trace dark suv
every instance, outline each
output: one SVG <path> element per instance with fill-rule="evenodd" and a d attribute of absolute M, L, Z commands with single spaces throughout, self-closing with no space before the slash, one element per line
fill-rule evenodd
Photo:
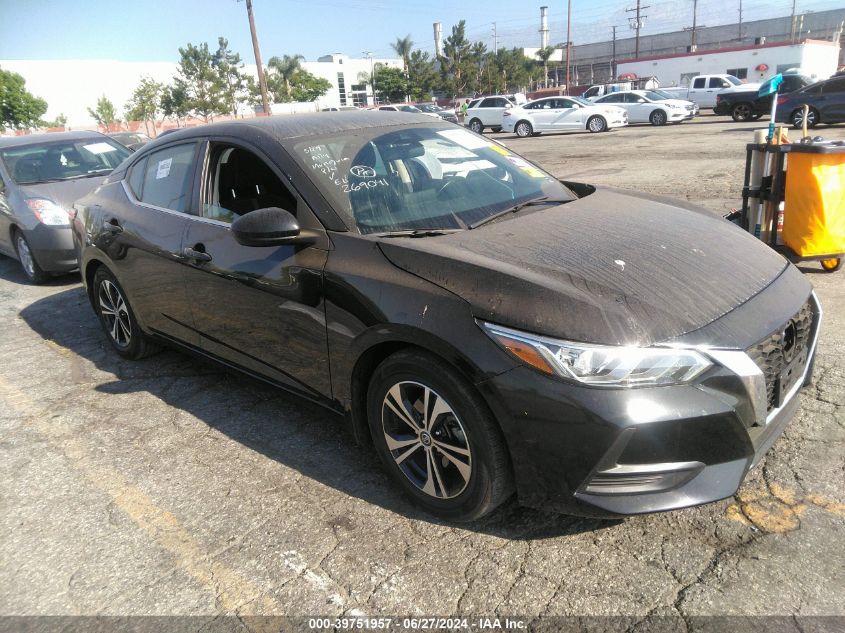
<path fill-rule="evenodd" d="M 717 95 L 714 113 L 718 115 L 731 115 L 734 121 L 741 122 L 758 119 L 762 116 L 770 113 L 773 95 L 759 97 L 756 89 L 739 91 L 729 91 Z M 811 84 L 812 80 L 807 76 L 797 75 L 785 75 L 778 91 L 782 95 L 799 90 Z"/>
<path fill-rule="evenodd" d="M 820 123 L 832 124 L 845 121 L 845 76 L 835 76 L 827 80 L 810 85 L 793 93 L 779 97 L 776 118 L 776 122 L 791 122 L 796 129 L 802 127 L 803 121 L 803 106 L 808 104 L 807 126 L 811 128 Z"/>

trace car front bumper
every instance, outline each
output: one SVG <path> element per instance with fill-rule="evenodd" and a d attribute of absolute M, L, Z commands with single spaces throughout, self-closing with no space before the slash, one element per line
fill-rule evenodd
<path fill-rule="evenodd" d="M 759 462 L 798 410 L 800 389 L 810 382 L 822 310 L 813 296 L 815 311 L 806 348 L 806 360 L 780 405 L 767 409 L 765 378 L 758 367 L 754 380 L 746 369 L 755 363 L 745 351 L 711 351 L 715 366 L 694 384 L 630 389 L 589 388 L 547 376 L 527 367 L 519 366 L 479 385 L 503 429 L 510 450 L 520 504 L 580 515 L 610 517 L 671 510 L 719 500 L 734 495 L 750 468 Z"/>
<path fill-rule="evenodd" d="M 72 232 L 70 226 L 50 226 L 38 224 L 35 228 L 23 231 L 38 264 L 44 271 L 58 273 L 69 272 L 77 268 L 77 253 L 74 246 Z"/>

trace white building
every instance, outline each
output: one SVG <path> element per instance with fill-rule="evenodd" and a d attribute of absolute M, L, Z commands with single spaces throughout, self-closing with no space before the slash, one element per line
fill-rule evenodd
<path fill-rule="evenodd" d="M 0 60 L 0 68 L 21 74 L 26 81 L 26 88 L 33 94 L 46 100 L 49 108 L 43 118 L 50 120 L 64 113 L 67 117 L 69 127 L 95 129 L 96 124 L 87 112 L 87 108 L 95 108 L 98 98 L 105 94 L 114 104 L 120 117 L 134 89 L 143 77 L 150 76 L 155 80 L 167 84 L 171 82 L 178 69 L 176 62 L 129 62 L 113 60 Z M 403 68 L 402 59 L 353 58 L 340 54 L 322 56 L 316 61 L 302 61 L 302 67 L 316 76 L 327 79 L 333 87 L 317 101 L 316 107 L 337 107 L 341 105 L 373 105 L 372 92 L 366 81 L 376 64 L 399 68 Z M 244 70 L 257 77 L 255 64 L 245 65 Z"/>
<path fill-rule="evenodd" d="M 692 77 L 704 74 L 729 74 L 752 83 L 761 82 L 778 73 L 793 69 L 818 80 L 825 79 L 836 72 L 839 55 L 839 43 L 835 42 L 809 39 L 794 43 L 780 42 L 708 51 L 699 51 L 680 54 L 641 57 L 636 60 L 619 61 L 617 65 L 617 77 L 630 72 L 639 77 L 656 76 L 663 87 L 688 85 Z"/>

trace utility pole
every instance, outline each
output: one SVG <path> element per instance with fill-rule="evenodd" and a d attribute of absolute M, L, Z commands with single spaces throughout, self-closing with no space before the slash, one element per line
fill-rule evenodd
<path fill-rule="evenodd" d="M 638 59 L 639 55 L 639 48 L 640 30 L 644 24 L 644 19 L 648 16 L 641 13 L 641 11 L 650 7 L 650 5 L 641 6 L 641 0 L 637 0 L 636 8 L 626 10 L 626 12 L 635 12 L 637 17 L 629 17 L 629 26 L 634 29 L 636 34 L 635 41 L 635 59 Z"/>
<path fill-rule="evenodd" d="M 371 86 L 373 94 L 373 104 L 377 105 L 374 68 L 373 53 L 370 51 L 362 51 L 362 55 L 363 54 L 370 60 L 371 64 L 371 71 L 370 78 Z"/>
<path fill-rule="evenodd" d="M 616 32 L 617 26 L 612 26 L 613 35 L 612 42 L 611 68 L 611 81 L 615 81 L 616 77 Z"/>
<path fill-rule="evenodd" d="M 252 5 L 252 0 L 246 0 L 246 4 L 256 64 L 260 90 L 262 99 L 262 105 L 264 113 L 270 115 L 270 109 L 267 91 L 267 87 L 256 29 Z"/>
<path fill-rule="evenodd" d="M 493 39 L 494 45 L 493 50 L 494 54 L 497 53 L 498 49 L 497 26 L 495 21 L 494 23 L 493 21 L 492 26 Z"/>
<path fill-rule="evenodd" d="M 566 53 L 566 69 L 565 73 L 566 91 L 566 95 L 570 94 L 570 66 L 571 44 L 571 0 L 567 0 L 567 30 Z"/>
<path fill-rule="evenodd" d="M 694 52 L 696 49 L 696 36 L 697 14 L 697 4 L 698 0 L 693 0 L 693 20 L 691 32 L 691 52 Z"/>
<path fill-rule="evenodd" d="M 796 0 L 792 0 L 791 23 L 790 40 L 794 42 L 795 38 L 796 22 L 795 18 L 796 4 Z"/>
<path fill-rule="evenodd" d="M 739 0 L 739 15 L 738 36 L 738 40 L 741 42 L 743 38 L 742 33 L 742 0 Z"/>

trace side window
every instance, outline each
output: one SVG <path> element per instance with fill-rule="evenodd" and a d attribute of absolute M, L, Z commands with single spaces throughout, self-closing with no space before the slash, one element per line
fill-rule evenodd
<path fill-rule="evenodd" d="M 173 146 L 150 154 L 147 159 L 141 191 L 141 201 L 148 204 L 181 212 L 187 211 L 193 172 L 194 157 L 196 152 L 196 143 Z"/>
<path fill-rule="evenodd" d="M 601 100 L 601 103 L 619 103 L 623 102 L 624 95 L 618 94 L 613 94 Z"/>
<path fill-rule="evenodd" d="M 271 207 L 278 207 L 297 215 L 297 199 L 268 165 L 260 158 L 251 152 L 241 148 L 222 144 L 213 146 L 209 166 L 204 208 L 204 217 L 230 223 L 239 216 L 255 210 Z"/>
<path fill-rule="evenodd" d="M 146 157 L 131 167 L 127 183 L 131 191 L 138 200 L 142 200 L 142 189 L 144 180 L 146 165 L 148 159 Z"/>
<path fill-rule="evenodd" d="M 565 99 L 556 99 L 555 106 L 560 109 L 571 109 L 574 107 L 572 101 Z"/>
<path fill-rule="evenodd" d="M 730 84 L 721 78 L 717 77 L 710 77 L 708 88 L 720 88 L 729 86 Z"/>
<path fill-rule="evenodd" d="M 845 79 L 834 79 L 824 84 L 822 91 L 824 94 L 837 93 L 845 92 Z"/>
<path fill-rule="evenodd" d="M 703 77 L 698 77 L 694 79 L 692 88 L 697 89 L 701 89 L 705 87 L 705 83 L 706 79 Z"/>
<path fill-rule="evenodd" d="M 599 93 L 599 87 L 593 87 L 589 89 L 583 94 L 584 98 L 589 98 L 595 96 Z"/>

